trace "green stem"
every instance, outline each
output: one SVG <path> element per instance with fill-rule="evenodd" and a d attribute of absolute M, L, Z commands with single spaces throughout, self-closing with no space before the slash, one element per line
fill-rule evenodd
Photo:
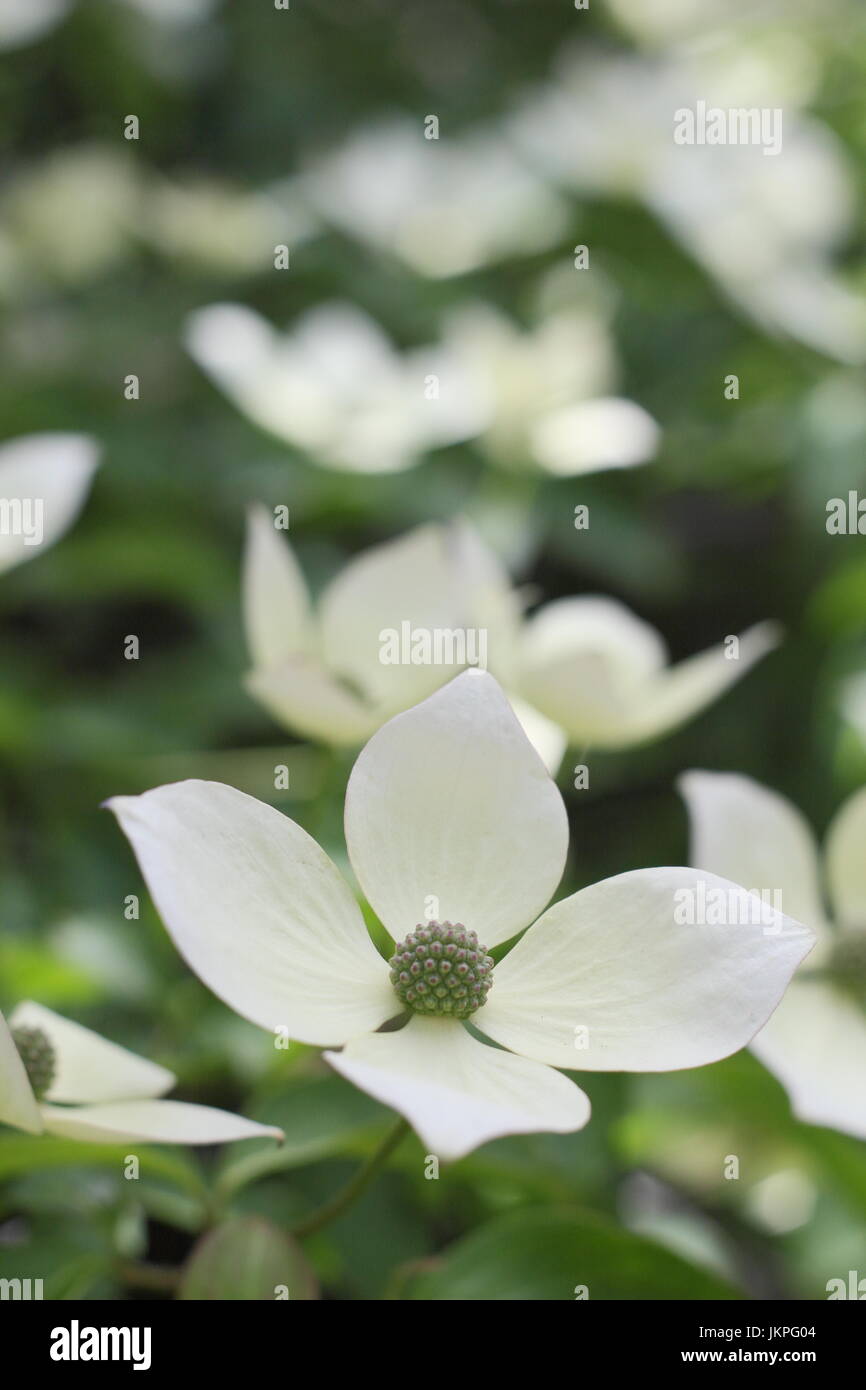
<path fill-rule="evenodd" d="M 315 1233 L 342 1214 L 362 1193 L 382 1168 L 411 1127 L 406 1120 L 400 1119 L 387 1134 L 379 1146 L 342 1189 L 293 1227 L 291 1234 L 298 1239 Z"/>

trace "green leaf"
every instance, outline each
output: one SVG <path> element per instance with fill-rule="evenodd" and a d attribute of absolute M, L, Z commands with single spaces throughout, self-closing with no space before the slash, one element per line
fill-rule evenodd
<path fill-rule="evenodd" d="M 181 1301 L 272 1301 L 280 1297 L 308 1301 L 319 1297 L 314 1273 L 296 1243 L 276 1227 L 261 1217 L 245 1215 L 229 1219 L 204 1236 L 196 1245 L 185 1267 L 178 1295 Z"/>
<path fill-rule="evenodd" d="M 227 1157 L 217 1182 L 216 1190 L 222 1200 L 226 1200 L 249 1182 L 268 1174 L 303 1166 L 333 1154 L 353 1151 L 375 1127 L 393 1117 L 390 1111 L 339 1077 L 330 1076 L 302 1084 L 266 1106 L 263 1113 L 268 1123 L 278 1125 L 285 1132 L 285 1142 L 276 1148 L 269 1142 L 252 1147 L 240 1157 Z"/>
<path fill-rule="evenodd" d="M 735 1299 L 743 1295 L 718 1277 L 694 1266 L 655 1242 L 631 1233 L 592 1213 L 525 1209 L 497 1219 L 456 1243 L 428 1268 L 410 1275 L 402 1296 L 413 1301 L 480 1301 L 575 1300 L 583 1286 L 590 1300 L 692 1300 Z"/>
<path fill-rule="evenodd" d="M 108 1168 L 122 1175 L 124 1162 L 130 1151 L 130 1146 L 91 1144 L 48 1136 L 11 1135 L 0 1138 L 0 1180 L 40 1170 L 67 1166 Z M 200 1198 L 204 1193 L 203 1183 L 195 1166 L 183 1154 L 136 1146 L 142 1177 L 161 1178 Z"/>

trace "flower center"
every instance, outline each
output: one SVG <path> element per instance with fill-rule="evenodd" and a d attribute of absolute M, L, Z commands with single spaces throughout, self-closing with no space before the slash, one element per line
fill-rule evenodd
<path fill-rule="evenodd" d="M 479 943 L 475 932 L 458 923 L 431 922 L 417 927 L 396 948 L 390 962 L 390 977 L 397 996 L 416 1013 L 466 1019 L 483 1005 L 492 983 L 493 959 Z"/>
<path fill-rule="evenodd" d="M 37 1100 L 41 1100 L 54 1080 L 56 1057 L 55 1050 L 44 1031 L 36 1027 L 21 1026 L 12 1030 L 12 1038 L 23 1064 L 33 1092 Z"/>
<path fill-rule="evenodd" d="M 837 938 L 832 949 L 827 969 L 832 980 L 861 1003 L 866 1005 L 866 931 L 861 930 L 841 932 Z"/>

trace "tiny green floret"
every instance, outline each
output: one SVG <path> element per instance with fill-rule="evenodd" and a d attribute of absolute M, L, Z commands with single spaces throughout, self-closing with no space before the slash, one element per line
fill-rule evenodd
<path fill-rule="evenodd" d="M 478 941 L 476 933 L 459 924 L 445 921 L 420 924 L 397 946 L 390 962 L 390 978 L 398 998 L 411 1009 L 422 1015 L 467 1019 L 483 1005 L 492 984 L 493 959 Z"/>

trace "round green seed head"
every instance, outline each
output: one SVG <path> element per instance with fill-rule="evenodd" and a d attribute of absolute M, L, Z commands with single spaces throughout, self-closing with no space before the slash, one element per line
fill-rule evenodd
<path fill-rule="evenodd" d="M 37 1100 L 41 1100 L 52 1084 L 56 1071 L 56 1053 L 50 1041 L 42 1029 L 35 1027 L 20 1026 L 11 1030 L 14 1043 L 25 1068 L 30 1085 Z"/>
<path fill-rule="evenodd" d="M 432 922 L 418 925 L 396 948 L 390 962 L 390 979 L 400 1001 L 419 1014 L 468 1019 L 485 1001 L 492 983 L 493 959 L 478 941 L 476 934 L 458 923 Z"/>

